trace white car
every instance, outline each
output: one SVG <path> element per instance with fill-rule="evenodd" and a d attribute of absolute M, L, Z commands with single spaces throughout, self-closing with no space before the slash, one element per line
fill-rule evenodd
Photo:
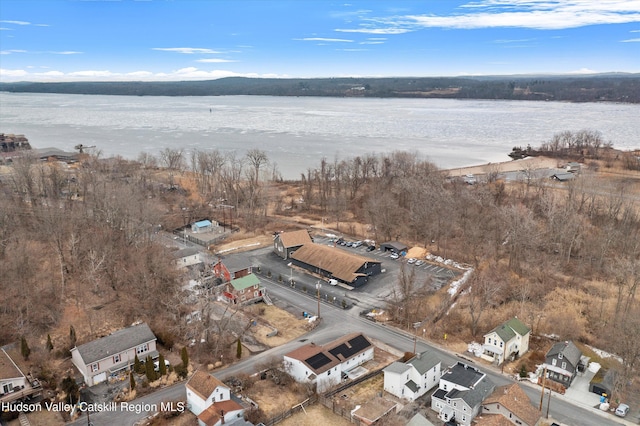
<path fill-rule="evenodd" d="M 391 259 L 398 259 L 399 257 L 398 253 L 392 252 L 390 256 Z"/>
<path fill-rule="evenodd" d="M 424 264 L 425 262 L 422 260 L 417 260 L 415 263 L 416 266 L 420 266 Z"/>
<path fill-rule="evenodd" d="M 407 261 L 408 264 L 413 264 L 415 263 L 417 259 L 415 258 L 408 258 Z"/>
<path fill-rule="evenodd" d="M 154 369 L 155 371 L 159 371 L 159 360 L 155 360 L 154 363 Z M 168 369 L 170 365 L 170 363 L 169 361 L 165 359 L 164 361 L 165 365 L 166 368 Z"/>
<path fill-rule="evenodd" d="M 328 285 L 329 284 L 333 286 L 336 286 L 338 283 L 339 282 L 335 279 L 329 279 L 328 281 Z"/>
<path fill-rule="evenodd" d="M 625 417 L 628 413 L 630 408 L 629 405 L 625 404 L 621 404 L 616 408 L 615 413 L 615 415 L 619 417 Z"/>

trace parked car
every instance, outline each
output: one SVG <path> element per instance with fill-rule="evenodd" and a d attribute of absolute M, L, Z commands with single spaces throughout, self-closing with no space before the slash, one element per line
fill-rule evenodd
<path fill-rule="evenodd" d="M 415 258 L 408 258 L 407 261 L 408 264 L 413 264 L 415 263 L 417 259 Z"/>
<path fill-rule="evenodd" d="M 375 250 L 376 247 L 372 245 L 367 247 L 366 251 L 370 252 Z"/>
<path fill-rule="evenodd" d="M 360 246 L 364 243 L 361 241 L 357 241 L 353 243 L 352 242 L 352 247 L 355 248 L 361 247 Z"/>
<path fill-rule="evenodd" d="M 417 260 L 415 263 L 416 266 L 420 266 L 424 264 L 425 262 L 422 260 Z"/>
<path fill-rule="evenodd" d="M 154 361 L 154 369 L 155 371 L 159 371 L 159 360 L 155 360 L 157 361 Z M 170 365 L 170 363 L 169 361 L 165 359 L 164 361 L 165 365 L 166 368 L 168 369 Z"/>
<path fill-rule="evenodd" d="M 392 252 L 390 256 L 391 259 L 398 259 L 399 257 L 398 253 Z"/>
<path fill-rule="evenodd" d="M 335 279 L 329 279 L 328 281 L 328 285 L 329 284 L 333 286 L 336 286 L 338 283 L 339 282 Z"/>
<path fill-rule="evenodd" d="M 625 404 L 621 404 L 616 408 L 615 413 L 615 415 L 619 417 L 625 417 L 628 413 L 630 408 L 629 405 Z"/>

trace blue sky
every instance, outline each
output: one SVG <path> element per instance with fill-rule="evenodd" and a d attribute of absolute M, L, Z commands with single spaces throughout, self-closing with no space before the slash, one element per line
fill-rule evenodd
<path fill-rule="evenodd" d="M 201 80 L 232 76 L 269 77 L 294 77 L 506 75 L 541 73 L 640 72 L 640 0 L 428 0 L 416 1 L 390 0 L 348 1 L 293 0 L 289 1 L 249 0 L 2 0 L 0 7 L 0 81 L 19 81 Z"/>

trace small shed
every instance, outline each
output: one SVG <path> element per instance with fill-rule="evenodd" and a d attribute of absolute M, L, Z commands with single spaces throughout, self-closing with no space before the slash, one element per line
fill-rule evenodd
<path fill-rule="evenodd" d="M 576 162 L 568 162 L 566 166 L 566 171 L 572 173 L 576 173 L 580 171 L 581 167 L 580 163 Z"/>
<path fill-rule="evenodd" d="M 200 220 L 202 221 L 194 222 L 191 226 L 191 232 L 196 233 L 211 232 L 213 228 L 214 224 L 209 220 Z"/>
<path fill-rule="evenodd" d="M 404 244 L 397 241 L 392 241 L 390 242 L 386 242 L 381 244 L 380 246 L 380 250 L 384 252 L 389 251 L 391 251 L 399 254 L 404 252 L 406 253 L 408 249 L 408 246 Z"/>
<path fill-rule="evenodd" d="M 570 172 L 559 172 L 552 175 L 551 178 L 558 181 L 563 182 L 569 181 L 575 178 L 574 174 Z"/>

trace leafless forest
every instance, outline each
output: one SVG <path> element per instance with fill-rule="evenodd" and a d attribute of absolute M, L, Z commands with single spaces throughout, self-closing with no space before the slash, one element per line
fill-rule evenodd
<path fill-rule="evenodd" d="M 591 166 L 575 181 L 558 184 L 536 178 L 532 170 L 524 170 L 525 178 L 508 184 L 490 169 L 485 183 L 472 186 L 451 178 L 415 153 L 399 152 L 337 160 L 320 159 L 317 168 L 302 171 L 298 182 L 282 182 L 276 167 L 263 150 L 253 149 L 245 155 L 207 151 L 185 152 L 167 149 L 157 156 L 141 155 L 137 161 L 88 156 L 75 167 L 25 158 L 12 165 L 12 174 L 2 176 L 0 187 L 0 271 L 1 282 L 0 343 L 5 344 L 26 335 L 33 346 L 45 346 L 48 333 L 82 323 L 92 335 L 103 333 L 106 326 L 119 327 L 141 319 L 170 334 L 186 313 L 181 303 L 181 279 L 166 248 L 157 240 L 158 230 L 170 230 L 202 218 L 229 221 L 220 205 L 233 206 L 234 224 L 254 233 L 269 233 L 292 222 L 291 217 L 322 220 L 346 234 L 365 229 L 378 241 L 396 239 L 424 247 L 435 254 L 469 264 L 475 269 L 466 289 L 452 309 L 449 294 L 430 291 L 406 270 L 397 279 L 397 290 L 388 305 L 402 327 L 416 321 L 427 321 L 431 337 L 445 332 L 469 340 L 515 314 L 532 327 L 534 334 L 547 333 L 600 346 L 623 357 L 622 377 L 630 377 L 640 358 L 640 307 L 635 293 L 640 282 L 640 178 L 624 170 L 622 157 L 600 144 L 583 159 Z M 55 348 L 65 336 L 52 335 Z"/>

